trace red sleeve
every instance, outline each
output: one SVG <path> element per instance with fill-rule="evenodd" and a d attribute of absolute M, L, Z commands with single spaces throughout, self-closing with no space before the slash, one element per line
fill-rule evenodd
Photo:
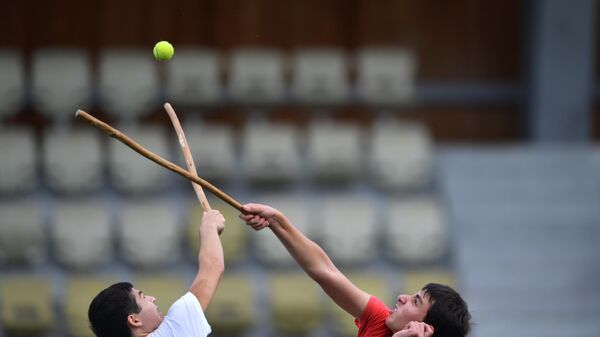
<path fill-rule="evenodd" d="M 392 331 L 386 326 L 385 321 L 389 315 L 389 310 L 382 301 L 375 297 L 371 296 L 359 320 L 355 319 L 355 323 L 359 329 L 358 333 L 358 337 L 375 337 L 392 336 Z"/>

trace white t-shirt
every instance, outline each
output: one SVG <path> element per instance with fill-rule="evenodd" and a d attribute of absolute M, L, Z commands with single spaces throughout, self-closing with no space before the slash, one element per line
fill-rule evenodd
<path fill-rule="evenodd" d="M 198 299 L 190 292 L 188 292 L 176 301 L 169 309 L 163 320 L 157 329 L 147 337 L 205 337 L 211 333 L 211 328 L 205 317 Z"/>

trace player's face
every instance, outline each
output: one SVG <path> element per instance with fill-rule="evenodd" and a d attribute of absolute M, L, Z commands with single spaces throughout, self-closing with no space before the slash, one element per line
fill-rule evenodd
<path fill-rule="evenodd" d="M 133 288 L 132 291 L 136 300 L 137 304 L 141 309 L 138 315 L 142 323 L 142 329 L 147 332 L 151 332 L 157 329 L 162 321 L 163 317 L 155 303 L 155 298 L 152 296 L 144 294 L 143 292 L 137 289 Z"/>
<path fill-rule="evenodd" d="M 412 295 L 399 295 L 394 306 L 390 311 L 390 314 L 386 320 L 386 325 L 394 332 L 402 330 L 409 322 L 414 321 L 422 322 L 423 321 L 430 306 L 429 297 L 425 295 L 422 290 Z"/>

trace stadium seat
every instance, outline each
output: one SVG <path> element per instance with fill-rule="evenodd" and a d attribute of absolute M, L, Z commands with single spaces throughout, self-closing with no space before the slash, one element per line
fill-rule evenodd
<path fill-rule="evenodd" d="M 219 55 L 215 50 L 196 48 L 178 48 L 176 56 L 166 64 L 166 95 L 169 100 L 185 106 L 212 105 L 218 102 L 221 92 Z"/>
<path fill-rule="evenodd" d="M 213 330 L 220 335 L 227 336 L 233 336 L 242 334 L 246 331 L 251 328 L 256 316 L 253 304 L 253 295 L 250 282 L 244 275 L 233 275 L 227 274 L 223 276 L 216 293 L 206 312 L 207 319 Z"/>
<path fill-rule="evenodd" d="M 0 306 L 2 309 L 2 325 L 5 331 L 10 335 L 32 335 L 41 334 L 53 328 L 55 321 L 51 285 L 49 279 L 33 276 L 11 276 L 1 280 L 0 285 Z"/>
<path fill-rule="evenodd" d="M 282 56 L 278 51 L 270 49 L 250 48 L 245 48 L 232 51 L 229 64 L 229 83 L 228 88 L 229 94 L 234 101 L 243 104 L 257 104 L 257 105 L 278 103 L 283 100 L 285 92 L 284 75 L 284 65 Z"/>
<path fill-rule="evenodd" d="M 93 299 L 100 291 L 117 282 L 114 278 L 109 277 L 79 276 L 67 276 L 65 286 L 64 308 L 63 309 L 67 330 L 70 337 L 95 337 L 90 327 L 88 316 L 89 305 Z"/>
<path fill-rule="evenodd" d="M 446 255 L 448 244 L 448 227 L 445 211 L 438 201 L 430 197 L 411 197 L 413 198 L 391 199 L 387 215 L 386 226 L 384 226 L 386 248 L 386 254 L 392 261 L 413 264 L 436 262 Z"/>
<path fill-rule="evenodd" d="M 379 121 L 374 128 L 371 140 L 371 146 L 368 156 L 369 169 L 371 178 L 376 186 L 388 190 L 413 190 L 425 187 L 431 182 L 433 159 L 433 148 L 431 137 L 427 129 L 419 124 L 388 121 Z"/>
<path fill-rule="evenodd" d="M 91 66 L 89 56 L 86 51 L 78 49 L 56 48 L 45 48 L 34 51 L 32 58 L 32 100 L 37 111 L 54 120 L 65 121 L 72 118 L 76 110 L 80 108 L 85 109 L 90 107 L 92 96 L 92 87 Z"/>
<path fill-rule="evenodd" d="M 339 182 L 346 181 L 357 178 L 360 172 L 361 166 L 362 135 L 359 127 L 355 125 L 329 122 L 315 121 L 309 126 L 307 143 L 308 141 L 307 161 L 310 173 L 318 180 L 333 181 Z"/>
<path fill-rule="evenodd" d="M 334 263 L 344 265 L 354 265 L 363 263 L 374 257 L 378 252 L 377 244 L 378 222 L 376 216 L 375 210 L 370 203 L 370 199 L 366 198 L 341 195 L 337 197 L 327 197 L 321 202 L 319 212 L 321 216 L 318 221 L 322 221 L 319 228 L 323 242 L 324 248 L 331 257 Z"/>
<path fill-rule="evenodd" d="M 133 284 L 135 288 L 143 291 L 147 295 L 155 297 L 155 303 L 162 314 L 167 314 L 168 310 L 173 303 L 186 293 L 187 289 L 184 280 L 179 275 L 149 273 L 147 274 L 139 274 L 135 276 Z"/>
<path fill-rule="evenodd" d="M 44 228 L 44 224 L 41 210 L 35 200 L 25 199 L 21 200 L 2 201 L 0 204 L 0 237 L 0 264 L 15 264 L 36 265 L 45 260 L 46 255 L 46 246 Z"/>
<path fill-rule="evenodd" d="M 317 328 L 320 323 L 322 313 L 319 298 L 320 293 L 316 283 L 303 273 L 286 273 L 282 274 L 273 274 L 271 278 L 271 308 L 272 314 L 271 318 L 278 335 L 283 336 L 307 336 Z"/>
<path fill-rule="evenodd" d="M 376 297 L 388 305 L 390 299 L 389 290 L 383 277 L 375 273 L 369 272 L 358 272 L 348 273 L 344 272 L 351 281 L 359 288 L 367 293 Z M 331 300 L 327 298 L 329 311 L 332 316 L 333 322 L 332 326 L 337 336 L 344 337 L 355 337 L 358 330 L 354 322 L 354 318 L 349 314 L 338 306 Z"/>
<path fill-rule="evenodd" d="M 144 157 L 138 154 L 128 147 L 117 140 L 110 140 L 108 149 L 109 159 L 109 173 L 113 184 L 116 189 L 126 193 L 137 194 L 160 191 L 166 187 L 169 172 L 164 168 Z M 163 129 L 154 126 L 144 125 L 146 126 L 135 128 L 118 128 L 123 132 L 150 151 L 159 155 L 168 160 L 168 145 Z"/>
<path fill-rule="evenodd" d="M 437 283 L 449 286 L 455 289 L 457 288 L 457 283 L 453 273 L 451 271 L 440 268 L 432 268 L 428 269 L 412 269 L 406 270 L 403 274 L 403 286 L 399 293 L 410 294 L 416 293 L 429 283 Z"/>
<path fill-rule="evenodd" d="M 3 160 L 0 160 L 0 191 L 4 193 L 29 192 L 37 185 L 36 154 L 35 143 L 33 130 L 20 127 L 0 127 L 0 156 Z"/>
<path fill-rule="evenodd" d="M 121 255 L 125 261 L 138 268 L 158 268 L 176 260 L 179 256 L 181 243 L 179 218 L 170 205 L 168 199 L 158 199 L 138 200 L 129 199 L 124 202 L 120 214 L 118 230 Z"/>
<path fill-rule="evenodd" d="M 308 207 L 307 200 L 303 199 L 300 195 L 282 194 L 271 194 L 267 197 L 257 198 L 257 202 L 271 206 L 283 212 L 299 230 L 309 237 L 312 237 L 312 230 L 309 228 L 311 211 Z M 270 229 L 265 229 L 250 235 L 253 241 L 253 250 L 255 255 L 258 260 L 267 265 L 274 267 L 281 267 L 295 265 L 295 262 L 281 242 L 277 238 Z M 250 227 L 249 230 L 253 231 Z"/>
<path fill-rule="evenodd" d="M 90 200 L 64 201 L 58 203 L 54 208 L 54 214 L 51 225 L 51 232 L 54 254 L 57 260 L 65 266 L 75 269 L 91 269 L 109 261 L 112 256 L 112 236 L 110 210 L 102 200 L 92 199 Z"/>
<path fill-rule="evenodd" d="M 222 213 L 226 221 L 225 229 L 221 235 L 221 240 L 223 248 L 224 258 L 226 265 L 234 264 L 246 259 L 246 255 L 248 230 L 239 218 L 239 212 L 238 211 L 219 199 L 209 197 L 208 200 L 212 209 L 217 209 Z M 187 237 L 190 259 L 197 263 L 198 259 L 199 245 L 199 226 L 202 216 L 202 209 L 196 199 L 190 205 L 190 212 L 187 231 Z"/>
<path fill-rule="evenodd" d="M 154 59 L 148 55 L 148 50 L 110 48 L 103 51 L 99 57 L 99 98 L 102 109 L 115 117 L 123 120 L 140 118 L 154 110 L 159 92 L 159 81 Z"/>
<path fill-rule="evenodd" d="M 42 157 L 46 183 L 53 190 L 66 193 L 78 193 L 96 190 L 103 184 L 103 165 L 102 146 L 99 133 L 94 130 L 81 130 L 54 128 L 47 130 L 44 137 Z"/>
<path fill-rule="evenodd" d="M 198 174 L 203 178 L 210 181 L 217 180 L 226 180 L 232 178 L 234 174 L 235 160 L 234 133 L 232 128 L 226 125 L 221 124 L 188 123 L 184 127 L 186 138 L 191 152 L 194 159 Z M 177 153 L 181 163 L 185 163 L 182 153 L 178 150 Z M 180 146 L 176 137 L 174 137 L 178 149 Z M 187 167 L 182 164 L 181 167 Z"/>
<path fill-rule="evenodd" d="M 325 48 L 321 49 L 305 49 L 296 51 L 292 58 L 292 80 L 290 89 L 292 98 L 295 102 L 306 104 L 317 105 L 338 104 L 342 103 L 348 98 L 349 88 L 347 61 L 346 56 L 342 50 L 330 48 Z"/>
<path fill-rule="evenodd" d="M 242 174 L 248 179 L 255 182 L 272 183 L 281 183 L 290 182 L 299 178 L 300 170 L 300 157 L 297 142 L 297 136 L 295 128 L 290 125 L 262 122 L 248 123 L 242 136 L 242 153 L 241 157 L 242 167 Z"/>
<path fill-rule="evenodd" d="M 357 57 L 357 80 L 356 87 L 358 98 L 362 101 L 368 104 L 379 105 L 389 105 L 406 103 L 414 99 L 415 93 L 415 86 L 417 71 L 417 62 L 416 57 L 412 51 L 400 48 L 368 47 L 358 50 Z"/>
<path fill-rule="evenodd" d="M 0 119 L 6 117 L 14 115 L 20 111 L 24 104 L 25 98 L 25 70 L 23 57 L 19 51 L 12 49 L 4 48 L 0 48 Z"/>

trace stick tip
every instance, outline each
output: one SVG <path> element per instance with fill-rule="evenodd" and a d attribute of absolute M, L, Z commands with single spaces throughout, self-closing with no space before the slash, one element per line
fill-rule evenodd
<path fill-rule="evenodd" d="M 169 102 L 165 102 L 163 106 L 166 108 L 171 106 Z"/>
<path fill-rule="evenodd" d="M 78 117 L 82 111 L 81 109 L 78 109 L 75 114 L 76 117 Z"/>

